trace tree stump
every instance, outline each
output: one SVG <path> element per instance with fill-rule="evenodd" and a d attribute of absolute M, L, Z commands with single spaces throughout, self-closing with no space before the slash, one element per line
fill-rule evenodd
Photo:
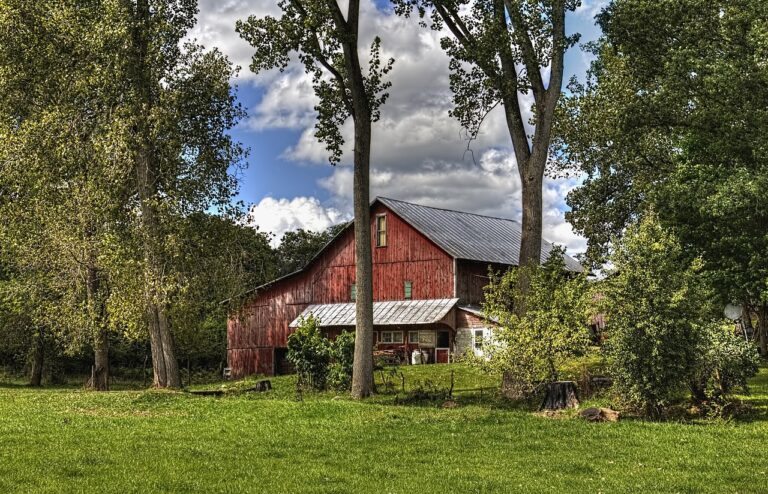
<path fill-rule="evenodd" d="M 579 405 L 579 401 L 575 382 L 571 381 L 559 381 L 547 383 L 547 392 L 543 403 L 541 407 L 542 410 L 558 410 L 566 408 L 577 408 Z"/>

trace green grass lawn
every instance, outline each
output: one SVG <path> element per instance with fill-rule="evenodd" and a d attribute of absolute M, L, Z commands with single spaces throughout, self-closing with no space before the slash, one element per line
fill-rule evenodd
<path fill-rule="evenodd" d="M 755 409 L 748 419 L 690 424 L 624 420 L 617 423 L 593 424 L 574 419 L 547 419 L 523 410 L 506 407 L 494 397 L 478 398 L 478 393 L 458 393 L 458 408 L 446 409 L 433 405 L 394 405 L 394 396 L 379 396 L 362 404 L 328 394 L 306 394 L 297 402 L 291 377 L 273 379 L 274 391 L 262 394 L 235 394 L 217 398 L 180 393 L 132 390 L 96 393 L 69 388 L 30 389 L 18 384 L 0 384 L 0 493 L 15 492 L 253 492 L 276 493 L 311 492 L 431 493 L 456 492 L 749 492 L 768 493 L 768 368 L 753 381 L 753 394 L 745 398 Z M 446 386 L 454 369 L 457 390 L 495 384 L 488 377 L 459 365 L 404 368 L 408 387 L 425 378 Z"/>

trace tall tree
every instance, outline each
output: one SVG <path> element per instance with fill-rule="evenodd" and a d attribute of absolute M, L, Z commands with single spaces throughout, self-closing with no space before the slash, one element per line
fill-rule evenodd
<path fill-rule="evenodd" d="M 541 257 L 542 229 L 542 190 L 556 108 L 561 92 L 564 68 L 564 54 L 578 39 L 578 35 L 567 36 L 565 30 L 565 13 L 573 10 L 581 3 L 575 0 L 393 0 L 398 13 L 407 17 L 416 11 L 422 20 L 429 15 L 432 30 L 447 28 L 452 33 L 441 40 L 442 47 L 450 57 L 450 85 L 454 95 L 454 107 L 451 113 L 468 131 L 470 137 L 476 137 L 487 114 L 498 105 L 502 106 L 522 185 L 522 232 L 519 266 L 539 265 Z M 534 126 L 531 140 L 526 125 L 526 95 L 533 98 L 531 122 Z M 526 290 L 527 278 L 523 276 L 521 289 Z M 543 72 L 549 74 L 548 81 L 544 81 Z"/>
<path fill-rule="evenodd" d="M 237 31 L 256 49 L 250 69 L 256 72 L 277 68 L 284 70 L 290 62 L 290 54 L 295 51 L 307 74 L 313 75 L 313 88 L 319 103 L 316 108 L 318 113 L 315 136 L 326 145 L 332 165 L 341 161 L 343 140 L 341 126 L 350 116 L 354 123 L 354 189 L 353 193 L 357 298 L 356 296 L 356 331 L 352 397 L 364 398 L 373 392 L 373 300 L 369 178 L 372 122 L 378 121 L 380 107 L 388 97 L 386 90 L 391 84 L 382 80 L 389 71 L 394 61 L 390 60 L 383 64 L 380 57 L 380 38 L 374 38 L 370 50 L 367 72 L 364 76 L 358 48 L 359 42 L 360 0 L 349 0 L 345 15 L 336 0 L 307 1 L 301 0 L 281 0 L 278 5 L 284 14 L 278 19 L 269 16 L 262 18 L 253 17 L 237 23 Z"/>
<path fill-rule="evenodd" d="M 143 254 L 145 316 L 148 324 L 152 355 L 155 387 L 177 387 L 181 384 L 168 307 L 180 288 L 167 247 L 173 240 L 169 224 L 173 216 L 208 210 L 212 205 L 226 210 L 238 184 L 229 170 L 231 166 L 238 167 L 244 154 L 242 148 L 227 133 L 242 115 L 229 83 L 235 72 L 226 58 L 216 50 L 204 52 L 200 46 L 188 43 L 181 47 L 180 42 L 194 24 L 197 11 L 197 1 L 123 0 L 122 5 L 129 24 L 129 35 L 125 74 L 130 105 L 126 110 L 129 132 L 124 136 L 130 144 L 132 170 L 140 213 L 136 218 Z"/>
<path fill-rule="evenodd" d="M 0 43 L 0 65 L 14 68 L 0 75 L 0 132 L 4 144 L 0 152 L 3 169 L 0 186 L 6 194 L 0 194 L 0 210 L 6 223 L 4 234 L 7 248 L 12 250 L 19 288 L 26 287 L 29 299 L 35 299 L 36 285 L 55 295 L 63 307 L 43 304 L 35 309 L 31 326 L 36 335 L 54 319 L 56 327 L 69 329 L 71 341 L 89 343 L 95 349 L 92 387 L 101 390 L 108 388 L 108 350 L 105 306 L 106 286 L 99 260 L 104 236 L 114 225 L 123 204 L 118 169 L 100 150 L 111 146 L 110 98 L 118 99 L 120 91 L 103 69 L 115 65 L 119 39 L 106 27 L 108 15 L 103 3 L 96 1 L 43 2 L 34 3 L 10 1 L 0 6 L 3 26 Z M 46 306 L 49 313 L 40 312 Z"/>
<path fill-rule="evenodd" d="M 768 39 L 764 27 L 768 19 L 768 5 L 759 0 L 732 0 L 713 2 L 702 0 L 669 1 L 615 0 L 597 18 L 605 36 L 591 48 L 597 56 L 585 84 L 572 84 L 573 95 L 563 101 L 558 136 L 561 165 L 581 170 L 587 177 L 583 185 L 567 196 L 573 211 L 567 217 L 589 241 L 588 253 L 593 263 L 600 264 L 612 248 L 612 239 L 621 237 L 627 226 L 653 208 L 663 225 L 673 230 L 691 257 L 702 256 L 703 270 L 716 284 L 722 304 L 736 302 L 758 309 L 767 306 L 768 238 L 754 230 L 768 221 L 768 197 L 763 193 L 768 182 L 768 161 L 765 154 L 768 117 L 764 104 L 768 96 L 768 74 L 764 62 L 768 49 Z M 768 320 L 759 324 L 762 353 L 768 353 Z"/>

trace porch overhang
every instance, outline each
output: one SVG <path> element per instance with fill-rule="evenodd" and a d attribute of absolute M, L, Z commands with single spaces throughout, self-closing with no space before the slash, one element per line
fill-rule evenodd
<path fill-rule="evenodd" d="M 440 322 L 454 309 L 459 300 L 458 298 L 448 299 L 382 301 L 373 303 L 373 326 L 395 326 L 432 324 Z M 328 304 L 316 304 L 308 306 L 299 316 L 290 323 L 289 327 L 294 328 L 298 326 L 301 319 L 313 315 L 318 321 L 319 327 L 355 326 L 356 316 L 355 302 L 350 303 Z"/>

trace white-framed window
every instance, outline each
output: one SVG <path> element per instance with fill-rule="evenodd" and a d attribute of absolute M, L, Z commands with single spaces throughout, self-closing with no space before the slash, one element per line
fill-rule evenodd
<path fill-rule="evenodd" d="M 409 331 L 408 334 L 408 340 L 409 344 L 418 344 L 419 342 L 419 331 Z"/>
<path fill-rule="evenodd" d="M 350 300 L 352 301 L 356 301 L 356 284 L 354 283 L 352 283 L 350 287 Z"/>
<path fill-rule="evenodd" d="M 380 343 L 403 344 L 403 331 L 381 331 L 380 334 Z"/>
<path fill-rule="evenodd" d="M 482 351 L 483 347 L 483 342 L 485 330 L 481 329 L 475 329 L 473 333 L 473 346 L 476 351 Z"/>
<path fill-rule="evenodd" d="M 381 214 L 376 216 L 376 247 L 387 247 L 387 219 L 386 214 Z"/>
<path fill-rule="evenodd" d="M 405 281 L 404 284 L 404 300 L 408 300 L 412 299 L 412 282 L 410 281 Z"/>
<path fill-rule="evenodd" d="M 420 346 L 425 347 L 431 348 L 435 346 L 435 331 L 419 331 L 419 342 Z"/>

